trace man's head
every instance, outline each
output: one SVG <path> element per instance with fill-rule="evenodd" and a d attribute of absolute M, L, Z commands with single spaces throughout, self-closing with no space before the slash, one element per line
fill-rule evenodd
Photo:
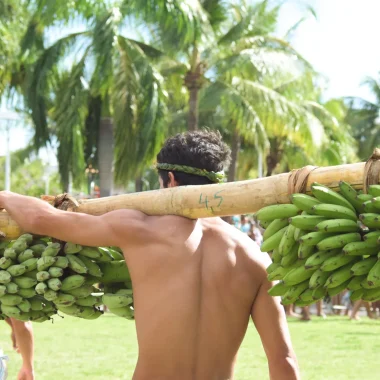
<path fill-rule="evenodd" d="M 218 181 L 213 177 L 218 177 L 220 172 L 228 167 L 230 159 L 230 149 L 222 140 L 220 133 L 217 131 L 194 131 L 175 135 L 167 140 L 157 156 L 157 163 L 161 187 L 165 188 L 169 187 L 189 185 L 199 185 L 216 183 Z M 191 168 L 195 168 L 194 172 L 199 174 L 190 174 L 189 171 L 192 172 Z M 201 169 L 205 175 L 201 174 L 197 169 Z M 185 172 L 181 171 L 180 165 L 182 167 Z M 173 164 L 177 167 L 173 169 Z"/>

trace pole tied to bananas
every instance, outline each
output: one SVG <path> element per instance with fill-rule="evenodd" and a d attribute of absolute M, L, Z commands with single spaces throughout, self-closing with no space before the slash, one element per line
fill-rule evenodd
<path fill-rule="evenodd" d="M 313 166 L 309 165 L 299 169 L 292 170 L 288 180 L 288 191 L 289 197 L 291 194 L 298 193 L 305 193 L 306 191 L 307 183 L 309 176 L 314 170 L 318 168 L 318 166 Z"/>

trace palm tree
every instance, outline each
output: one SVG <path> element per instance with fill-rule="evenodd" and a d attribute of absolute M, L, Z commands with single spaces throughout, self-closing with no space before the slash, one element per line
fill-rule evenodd
<path fill-rule="evenodd" d="M 361 160 L 365 160 L 369 158 L 374 148 L 380 146 L 380 121 L 379 117 L 380 113 L 380 75 L 379 78 L 374 78 L 368 77 L 363 81 L 363 85 L 368 86 L 375 98 L 375 103 L 358 97 L 345 98 L 345 102 L 347 106 L 346 122 L 352 126 L 352 131 L 355 139 L 358 143 L 358 155 Z"/>

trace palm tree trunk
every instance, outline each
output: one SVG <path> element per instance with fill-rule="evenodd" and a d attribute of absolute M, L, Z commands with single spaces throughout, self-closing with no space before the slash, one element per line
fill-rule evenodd
<path fill-rule="evenodd" d="M 113 185 L 113 149 L 114 145 L 113 126 L 112 117 L 102 117 L 99 124 L 98 156 L 99 173 L 100 191 L 100 197 L 108 196 L 112 195 Z"/>
<path fill-rule="evenodd" d="M 142 192 L 143 190 L 143 183 L 142 178 L 143 177 L 139 176 L 135 178 L 135 191 L 138 192 Z"/>
<path fill-rule="evenodd" d="M 235 181 L 237 170 L 238 160 L 241 142 L 241 140 L 239 132 L 235 129 L 232 137 L 231 150 L 231 162 L 228 173 L 228 182 L 232 182 Z"/>
<path fill-rule="evenodd" d="M 185 85 L 189 92 L 189 104 L 188 127 L 188 131 L 194 131 L 198 129 L 199 113 L 199 91 L 203 84 L 203 77 L 205 66 L 200 60 L 200 55 L 197 46 L 194 46 L 191 59 L 190 69 L 187 73 L 185 79 Z"/>
<path fill-rule="evenodd" d="M 270 141 L 270 151 L 266 158 L 267 169 L 266 176 L 271 176 L 276 167 L 281 160 L 282 156 L 282 150 L 280 146 L 281 143 L 277 140 L 279 139 L 273 138 L 275 139 L 269 139 Z"/>

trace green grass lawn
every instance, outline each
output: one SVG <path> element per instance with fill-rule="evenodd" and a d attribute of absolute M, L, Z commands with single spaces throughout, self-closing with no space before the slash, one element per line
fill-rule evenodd
<path fill-rule="evenodd" d="M 40 324 L 34 323 L 36 347 L 36 371 L 38 380 L 101 380 L 131 379 L 137 356 L 137 345 L 133 322 L 127 321 L 109 314 L 95 321 L 87 321 L 68 317 L 64 319 L 56 318 L 54 324 L 47 322 Z M 367 319 L 357 322 L 350 321 L 343 317 L 329 317 L 325 320 L 315 318 L 307 323 L 294 320 L 289 321 L 293 341 L 299 360 L 303 380 L 342 380 L 353 379 L 374 380 L 378 378 L 380 343 L 380 321 L 372 321 Z M 254 379 L 263 380 L 268 378 L 266 359 L 258 335 L 251 323 L 240 351 L 236 371 L 236 379 Z M 9 379 L 14 380 L 21 361 L 19 355 L 12 352 L 8 326 L 3 322 L 0 331 L 0 344 L 9 357 Z"/>

